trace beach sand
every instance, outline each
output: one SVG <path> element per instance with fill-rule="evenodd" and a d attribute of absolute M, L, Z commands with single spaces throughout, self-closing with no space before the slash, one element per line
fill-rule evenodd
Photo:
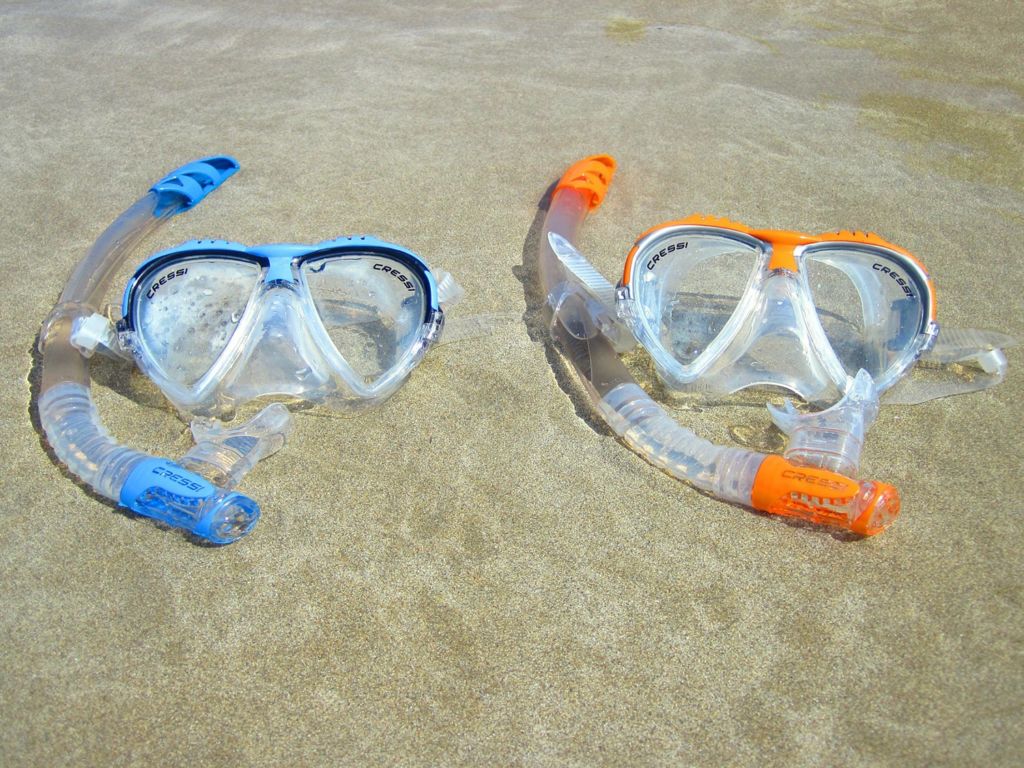
<path fill-rule="evenodd" d="M 771 228 L 873 230 L 920 256 L 937 280 L 940 323 L 1002 330 L 1023 339 L 1024 231 L 1024 11 L 1020 4 L 777 3 L 598 3 L 506 3 L 490 10 L 430 1 L 403 6 L 194 2 L 7 4 L 0 11 L 4 317 L 0 380 L 0 585 L 0 762 L 3 766 L 552 765 L 1015 765 L 1024 751 L 1021 588 L 1024 355 L 1012 348 L 1007 381 L 987 392 L 882 411 L 867 441 L 862 472 L 901 489 L 904 514 L 886 534 L 855 541 L 716 502 L 655 469 L 610 436 L 575 381 L 562 375 L 531 310 L 537 303 L 534 263 L 539 205 L 569 163 L 598 151 L 616 155 L 620 169 L 604 206 L 585 227 L 580 246 L 607 276 L 615 276 L 635 235 L 658 222 L 699 211 Z M 363 231 L 402 243 L 455 275 L 467 292 L 450 320 L 497 312 L 495 332 L 433 349 L 402 390 L 379 410 L 349 418 L 319 407 L 297 413 L 291 443 L 243 481 L 265 513 L 253 536 L 226 548 L 206 548 L 101 501 L 56 462 L 38 428 L 36 334 L 74 266 L 104 227 L 170 168 L 214 152 L 235 154 L 243 170 L 193 212 L 172 221 L 138 256 L 194 237 L 307 242 Z M 136 370 L 97 360 L 94 393 L 110 432 L 135 447 L 177 458 L 191 445 L 186 426 Z M 766 410 L 754 403 L 677 410 L 681 420 L 709 439 L 777 445 Z"/>

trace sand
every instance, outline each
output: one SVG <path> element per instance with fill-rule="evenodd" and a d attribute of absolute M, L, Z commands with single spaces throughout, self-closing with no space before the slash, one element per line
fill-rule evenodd
<path fill-rule="evenodd" d="M 6 4 L 0 11 L 4 337 L 0 367 L 0 463 L 7 471 L 0 497 L 0 762 L 3 766 L 552 765 L 1016 765 L 1024 748 L 1021 590 L 1024 355 L 1011 349 L 1008 380 L 981 394 L 883 410 L 868 440 L 862 471 L 901 488 L 905 512 L 884 536 L 854 541 L 715 502 L 661 473 L 608 436 L 574 382 L 558 378 L 529 307 L 536 302 L 533 261 L 539 204 L 568 164 L 595 151 L 615 154 L 621 168 L 605 205 L 586 227 L 580 245 L 606 275 L 615 275 L 635 234 L 661 221 L 700 210 L 767 227 L 874 230 L 920 255 L 938 282 L 942 323 L 999 329 L 1022 338 L 1024 206 L 1024 12 L 1019 4 L 771 3 L 620 4 L 602 1 L 469 8 L 435 1 L 409 4 L 146 3 Z M 203 205 L 164 228 L 145 252 L 199 236 L 250 242 L 311 241 L 363 231 L 401 242 L 457 276 L 467 293 L 451 318 L 500 313 L 495 333 L 436 348 L 384 408 L 351 419 L 318 407 L 299 413 L 291 444 L 247 477 L 242 487 L 265 512 L 254 535 L 228 548 L 208 549 L 100 501 L 53 460 L 35 418 L 37 332 L 77 260 L 106 225 L 162 174 L 190 159 L 224 151 L 239 157 L 243 170 Z M 111 432 L 137 448 L 178 457 L 190 445 L 186 427 L 136 371 L 104 361 L 93 365 L 96 398 Z M 760 404 L 680 410 L 685 423 L 714 440 L 778 441 Z"/>

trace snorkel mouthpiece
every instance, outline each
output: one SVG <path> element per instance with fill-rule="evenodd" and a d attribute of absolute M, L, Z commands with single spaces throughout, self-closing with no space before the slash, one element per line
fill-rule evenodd
<path fill-rule="evenodd" d="M 214 419 L 197 419 L 192 422 L 191 428 L 196 444 L 181 460 L 182 465 L 211 479 L 222 488 L 229 489 L 235 487 L 247 473 L 253 469 L 258 462 L 281 449 L 285 444 L 293 425 L 291 415 L 282 403 L 274 403 L 267 406 L 249 421 L 234 427 L 228 427 Z"/>
<path fill-rule="evenodd" d="M 775 425 L 787 435 L 788 441 L 784 456 L 796 465 L 823 468 L 848 477 L 856 476 L 866 432 L 877 416 L 879 404 L 877 390 L 869 374 L 861 368 L 844 397 L 828 410 L 801 415 L 788 398 L 781 409 L 768 403 L 767 407 Z"/>
<path fill-rule="evenodd" d="M 889 484 L 868 480 L 858 482 L 829 470 L 794 465 L 781 456 L 769 455 L 762 462 L 754 479 L 750 503 L 754 509 L 772 514 L 798 518 L 817 524 L 845 529 L 862 536 L 871 536 L 881 532 L 895 520 L 900 510 L 900 498 L 897 489 Z"/>

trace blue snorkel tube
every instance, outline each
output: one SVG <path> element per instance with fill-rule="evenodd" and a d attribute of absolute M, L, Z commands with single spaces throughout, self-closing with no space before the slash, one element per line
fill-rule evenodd
<path fill-rule="evenodd" d="M 251 532 L 260 515 L 259 506 L 251 498 L 230 489 L 260 458 L 281 448 L 288 425 L 288 414 L 282 405 L 271 406 L 253 422 L 260 435 L 238 430 L 211 431 L 179 462 L 152 456 L 118 444 L 103 427 L 91 396 L 87 355 L 92 353 L 73 344 L 73 337 L 80 324 L 97 313 L 115 274 L 135 245 L 171 217 L 193 207 L 239 169 L 239 163 L 231 157 L 217 156 L 186 164 L 159 181 L 104 232 L 76 268 L 57 304 L 41 330 L 39 344 L 42 360 L 42 380 L 38 402 L 39 420 L 57 457 L 76 475 L 101 495 L 137 513 L 187 531 L 214 544 L 227 544 Z"/>

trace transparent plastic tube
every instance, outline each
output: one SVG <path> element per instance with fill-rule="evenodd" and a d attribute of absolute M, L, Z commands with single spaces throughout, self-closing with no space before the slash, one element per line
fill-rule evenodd
<path fill-rule="evenodd" d="M 204 192 L 190 196 L 151 191 L 122 214 L 100 237 L 74 271 L 59 301 L 42 328 L 39 345 L 42 356 L 42 382 L 37 405 L 42 426 L 57 457 L 74 473 L 98 493 L 138 513 L 188 531 L 215 544 L 228 543 L 250 532 L 259 518 L 259 506 L 244 495 L 216 486 L 203 476 L 169 460 L 150 456 L 115 442 L 103 426 L 91 397 L 88 362 L 70 342 L 75 320 L 93 314 L 110 287 L 111 280 L 132 248 L 165 220 L 196 203 L 235 170 L 217 178 L 219 170 L 238 164 L 214 158 L 220 167 L 196 164 L 184 167 L 158 183 L 199 189 L 201 183 L 184 176 L 200 177 Z M 266 440 L 278 447 L 284 436 L 274 433 L 243 444 L 234 456 L 247 470 L 255 461 L 247 462 L 247 454 L 263 455 Z M 228 469 L 233 481 L 241 475 Z"/>
<path fill-rule="evenodd" d="M 552 231 L 572 243 L 589 211 L 600 205 L 614 169 L 614 161 L 604 155 L 573 165 L 556 187 L 539 238 L 538 270 L 542 288 L 547 298 L 547 315 L 554 340 L 579 374 L 594 404 L 612 428 L 635 452 L 670 474 L 724 500 L 775 514 L 842 528 L 864 535 L 876 534 L 889 525 L 899 512 L 899 496 L 892 486 L 872 481 L 858 482 L 822 468 L 795 466 L 781 457 L 716 445 L 678 424 L 637 383 L 621 361 L 611 341 L 601 333 L 601 319 L 593 315 L 593 303 L 553 251 L 548 236 Z"/>
<path fill-rule="evenodd" d="M 597 404 L 614 431 L 638 453 L 673 476 L 727 501 L 749 505 L 754 478 L 765 456 L 748 450 L 720 446 L 704 439 L 680 425 L 636 384 L 622 384 L 613 390 Z"/>
<path fill-rule="evenodd" d="M 620 437 L 642 456 L 674 476 L 729 501 L 748 504 L 754 475 L 763 456 L 748 451 L 715 445 L 678 424 L 637 384 L 609 341 L 597 331 L 597 325 L 587 312 L 587 301 L 574 290 L 574 281 L 551 248 L 548 234 L 553 231 L 572 243 L 590 208 L 586 194 L 568 187 L 555 191 L 540 237 L 539 270 L 543 289 L 547 297 L 551 332 L 580 375 L 597 408 Z M 724 460 L 728 465 L 749 468 L 746 472 L 722 472 L 720 466 Z"/>
<path fill-rule="evenodd" d="M 62 293 L 58 304 L 50 314 L 42 329 L 39 345 L 43 358 L 41 394 L 60 383 L 72 380 L 88 386 L 88 362 L 71 343 L 74 320 L 94 313 L 109 289 L 111 281 L 124 258 L 138 242 L 182 208 L 169 208 L 157 216 L 155 212 L 158 202 L 157 194 L 151 192 L 131 206 L 104 232 L 77 266 Z"/>

